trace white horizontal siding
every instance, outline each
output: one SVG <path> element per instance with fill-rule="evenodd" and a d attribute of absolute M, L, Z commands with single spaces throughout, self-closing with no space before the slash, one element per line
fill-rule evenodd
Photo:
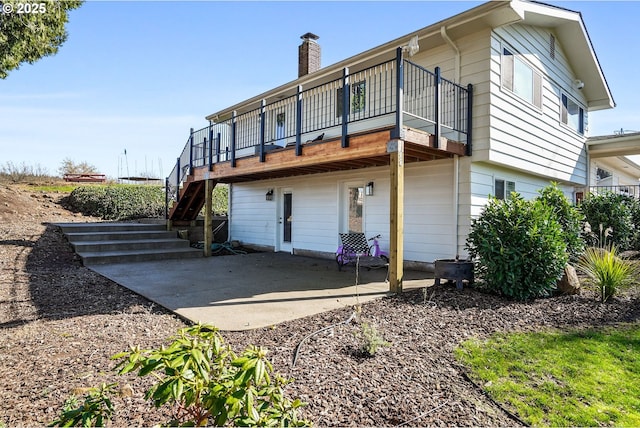
<path fill-rule="evenodd" d="M 487 160 L 498 165 L 514 168 L 550 179 L 584 185 L 587 175 L 587 161 L 585 147 L 585 136 L 580 135 L 560 123 L 560 95 L 565 92 L 583 104 L 583 96 L 571 87 L 574 77 L 563 54 L 560 42 L 556 40 L 556 59 L 551 59 L 549 55 L 549 31 L 542 28 L 519 25 L 514 25 L 494 30 L 491 40 L 491 65 L 490 151 Z M 524 57 L 531 66 L 542 75 L 542 109 L 538 109 L 507 90 L 501 88 L 501 55 L 503 47 L 507 47 L 515 53 Z"/>
<path fill-rule="evenodd" d="M 293 192 L 292 233 L 292 245 L 294 249 L 333 253 L 339 244 L 340 220 L 340 195 L 345 183 L 359 183 L 364 186 L 369 181 L 375 182 L 374 195 L 365 197 L 364 216 L 365 233 L 368 237 L 381 234 L 380 246 L 385 251 L 389 251 L 389 190 L 390 184 L 388 167 L 379 167 L 347 172 L 310 175 L 286 179 L 232 184 L 230 237 L 248 244 L 277 247 L 277 208 L 281 200 L 265 201 L 265 194 L 270 187 L 276 189 L 276 195 L 283 187 Z M 453 214 L 453 162 L 448 160 L 409 164 L 405 168 L 405 238 L 404 252 L 406 261 L 431 262 L 436 259 L 455 255 L 455 228 Z"/>
<path fill-rule="evenodd" d="M 480 215 L 490 196 L 494 196 L 494 183 L 495 179 L 502 179 L 506 181 L 513 181 L 515 184 L 515 191 L 526 199 L 532 199 L 539 196 L 539 191 L 545 187 L 551 184 L 551 181 L 539 176 L 528 174 L 511 169 L 498 167 L 494 165 L 485 163 L 473 163 L 471 169 L 471 217 L 476 217 Z M 574 188 L 571 183 L 559 183 L 559 187 L 570 201 L 574 200 Z"/>

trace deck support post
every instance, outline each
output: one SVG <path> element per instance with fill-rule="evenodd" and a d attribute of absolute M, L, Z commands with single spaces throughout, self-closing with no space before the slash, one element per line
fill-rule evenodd
<path fill-rule="evenodd" d="M 403 288 L 403 279 L 404 273 L 403 269 L 404 227 L 404 140 L 399 139 L 395 139 L 388 142 L 387 147 L 387 151 L 390 156 L 390 243 L 389 266 L 389 291 L 395 293 L 401 293 Z"/>
<path fill-rule="evenodd" d="M 212 216 L 212 201 L 213 189 L 215 186 L 214 180 L 210 179 L 206 179 L 205 182 L 204 226 L 204 257 L 211 257 L 211 246 L 213 239 Z"/>

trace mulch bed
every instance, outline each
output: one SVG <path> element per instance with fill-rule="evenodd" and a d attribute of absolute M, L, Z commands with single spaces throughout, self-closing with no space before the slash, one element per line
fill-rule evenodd
<path fill-rule="evenodd" d="M 303 414 L 318 426 L 511 426 L 519 424 L 464 377 L 465 371 L 451 353 L 460 342 L 472 338 L 483 339 L 496 332 L 583 329 L 639 320 L 638 294 L 628 294 L 601 305 L 591 292 L 525 302 L 515 302 L 467 288 L 461 291 L 445 284 L 363 304 L 359 318 L 345 325 L 355 309 L 349 307 L 261 329 L 222 334 L 238 353 L 250 343 L 267 347 L 276 370 L 295 379 L 286 392 L 308 403 Z M 69 213 L 54 203 L 60 196 L 19 194 L 12 189 L 0 188 L 0 215 L 7 214 L 0 223 L 0 354 L 3 360 L 0 370 L 3 386 L 0 391 L 0 426 L 43 425 L 55 419 L 64 400 L 72 393 L 107 381 L 130 386 L 134 393 L 117 398 L 114 426 L 148 426 L 168 420 L 170 412 L 151 409 L 143 397 L 150 380 L 115 375 L 110 356 L 138 343 L 143 348 L 157 347 L 185 323 L 180 318 L 82 266 L 58 229 L 47 222 L 94 220 Z M 364 357 L 354 334 L 359 330 L 359 322 L 371 323 L 392 346 L 380 348 L 373 358 Z M 309 334 L 333 326 L 307 339 L 298 352 L 295 368 L 292 364 L 298 344 Z"/>

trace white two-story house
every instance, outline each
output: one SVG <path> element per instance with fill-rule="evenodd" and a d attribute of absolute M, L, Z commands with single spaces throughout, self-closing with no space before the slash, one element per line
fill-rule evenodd
<path fill-rule="evenodd" d="M 381 246 L 390 253 L 390 289 L 401 290 L 403 269 L 407 264 L 429 264 L 440 258 L 465 257 L 465 243 L 472 217 L 479 215 L 491 195 L 501 198 L 513 190 L 530 199 L 552 181 L 557 182 L 569 198 L 574 199 L 595 180 L 588 155 L 589 112 L 614 107 L 614 102 L 580 13 L 535 2 L 501 1 L 481 5 L 330 66 L 319 68 L 319 45 L 314 34 L 305 34 L 300 49 L 300 78 L 206 117 L 211 126 L 192 132 L 182 154 L 167 183 L 176 202 L 168 214 L 172 223 L 195 218 L 215 183 L 229 183 L 229 238 L 270 251 L 284 251 L 296 254 L 333 257 L 342 232 L 354 231 L 382 235 Z"/>

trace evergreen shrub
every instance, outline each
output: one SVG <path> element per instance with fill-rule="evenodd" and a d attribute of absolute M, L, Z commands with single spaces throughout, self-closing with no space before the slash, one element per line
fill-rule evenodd
<path fill-rule="evenodd" d="M 80 186 L 73 190 L 67 199 L 67 206 L 74 211 L 91 216 L 99 217 L 105 220 L 128 220 L 140 218 L 159 218 L 165 216 L 165 192 L 160 186 L 140 185 L 89 185 L 87 186 Z"/>
<path fill-rule="evenodd" d="M 585 235 L 588 246 L 600 247 L 614 245 L 621 251 L 632 249 L 637 228 L 634 224 L 634 216 L 639 218 L 637 201 L 631 197 L 610 192 L 599 194 L 591 194 L 580 203 L 580 208 L 592 232 Z M 611 229 L 611 236 L 604 236 L 603 231 Z"/>
<path fill-rule="evenodd" d="M 569 201 L 556 183 L 551 183 L 550 185 L 539 191 L 539 195 L 538 199 L 551 208 L 557 219 L 560 224 L 566 245 L 570 261 L 576 262 L 585 250 L 585 241 L 583 235 L 584 216 L 582 212 Z"/>
<path fill-rule="evenodd" d="M 467 248 L 470 256 L 475 262 L 476 287 L 520 300 L 549 296 L 555 290 L 557 282 L 561 277 L 568 259 L 567 246 L 561 226 L 551 208 L 540 200 L 525 201 L 519 194 L 513 192 L 507 200 L 491 199 L 480 216 L 472 220 L 471 231 L 467 240 Z"/>

